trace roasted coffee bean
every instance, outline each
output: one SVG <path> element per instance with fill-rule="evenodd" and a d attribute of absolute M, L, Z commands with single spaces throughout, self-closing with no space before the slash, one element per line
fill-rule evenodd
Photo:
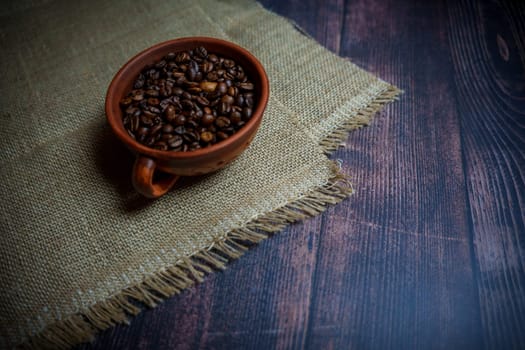
<path fill-rule="evenodd" d="M 149 106 L 148 109 L 150 112 L 156 114 L 154 115 L 159 115 L 161 112 L 161 110 L 156 107 L 152 106 Z"/>
<path fill-rule="evenodd" d="M 181 135 L 184 134 L 186 129 L 185 128 L 183 125 L 180 125 L 174 128 L 174 133 L 179 134 L 177 135 Z"/>
<path fill-rule="evenodd" d="M 217 109 L 217 111 L 221 114 L 229 114 L 231 111 L 231 104 L 224 102 L 222 102 Z"/>
<path fill-rule="evenodd" d="M 222 81 L 217 84 L 217 91 L 222 95 L 226 93 L 228 88 L 226 84 Z"/>
<path fill-rule="evenodd" d="M 180 126 L 185 124 L 186 122 L 186 117 L 184 115 L 180 114 L 175 117 L 174 121 L 173 121 L 176 126 Z"/>
<path fill-rule="evenodd" d="M 207 72 L 206 79 L 209 81 L 217 81 L 219 77 L 216 71 L 212 71 L 208 73 Z"/>
<path fill-rule="evenodd" d="M 145 143 L 145 145 L 151 147 L 155 142 L 156 141 L 154 136 L 149 136 L 151 137 L 146 138 Z"/>
<path fill-rule="evenodd" d="M 149 147 L 164 151 L 184 152 L 210 146 L 233 135 L 252 117 L 255 99 L 253 92 L 255 88 L 243 68 L 232 59 L 208 52 L 205 47 L 197 47 L 189 51 L 168 53 L 160 60 L 143 68 L 133 83 L 133 89 L 119 101 L 123 114 L 123 124 L 129 134 L 137 141 Z"/>
<path fill-rule="evenodd" d="M 172 148 L 176 148 L 181 147 L 184 141 L 181 136 L 175 135 L 175 137 L 171 139 L 168 143 L 169 147 Z"/>
<path fill-rule="evenodd" d="M 254 89 L 254 85 L 251 83 L 246 83 L 248 82 L 239 84 L 239 88 L 243 90 L 247 90 L 250 91 Z"/>
<path fill-rule="evenodd" d="M 140 116 L 140 121 L 143 125 L 148 126 L 153 124 L 153 118 L 150 117 L 144 114 Z"/>
<path fill-rule="evenodd" d="M 154 106 L 159 105 L 160 102 L 159 99 L 155 98 L 148 98 L 147 101 L 148 104 Z"/>
<path fill-rule="evenodd" d="M 158 124 L 153 126 L 152 126 L 150 130 L 150 135 L 155 135 L 161 131 L 163 127 L 163 125 L 162 124 Z"/>
<path fill-rule="evenodd" d="M 149 128 L 148 128 L 144 126 L 137 128 L 136 134 L 139 136 L 143 136 L 148 134 L 149 132 Z"/>
<path fill-rule="evenodd" d="M 220 116 L 215 120 L 215 124 L 218 128 L 223 129 L 229 126 L 231 122 L 230 119 L 224 116 Z"/>
<path fill-rule="evenodd" d="M 145 76 L 142 74 L 141 73 L 134 83 L 133 87 L 136 89 L 140 89 L 144 86 L 145 82 Z"/>
<path fill-rule="evenodd" d="M 175 137 L 175 135 L 168 133 L 162 133 L 160 139 L 164 141 L 169 142 Z"/>
<path fill-rule="evenodd" d="M 200 136 L 201 141 L 208 143 L 212 141 L 214 137 L 213 133 L 212 133 L 208 131 L 205 131 L 201 133 Z"/>
<path fill-rule="evenodd" d="M 174 89 L 173 87 L 173 91 L 172 89 L 174 95 L 178 96 L 182 95 L 184 91 L 183 89 L 179 87 L 175 87 Z"/>
<path fill-rule="evenodd" d="M 182 104 L 183 109 L 188 110 L 192 110 L 194 105 L 193 104 L 190 100 L 186 99 L 181 101 L 181 106 Z"/>
<path fill-rule="evenodd" d="M 244 119 L 247 119 L 251 118 L 252 114 L 252 108 L 248 107 L 244 107 L 242 110 L 242 115 Z"/>
<path fill-rule="evenodd" d="M 227 69 L 229 69 L 235 66 L 235 62 L 233 60 L 229 59 L 224 59 L 223 64 L 223 66 Z"/>
<path fill-rule="evenodd" d="M 133 101 L 134 100 L 130 97 L 127 97 L 123 98 L 120 102 L 121 106 L 124 107 L 129 106 Z"/>
<path fill-rule="evenodd" d="M 190 56 L 187 52 L 181 52 L 176 55 L 175 60 L 176 63 L 181 63 L 189 61 L 191 57 Z"/>
<path fill-rule="evenodd" d="M 173 127 L 172 125 L 168 124 L 167 124 L 163 126 L 162 131 L 162 132 L 166 134 L 170 134 L 172 133 L 174 128 Z"/>
<path fill-rule="evenodd" d="M 199 86 L 204 92 L 214 92 L 218 84 L 215 82 L 211 82 L 207 81 L 205 82 L 201 82 Z M 131 104 L 131 99 L 130 102 Z"/>
<path fill-rule="evenodd" d="M 249 107 L 253 107 L 253 95 L 251 95 L 245 94 L 244 97 L 244 102 L 245 106 Z"/>
<path fill-rule="evenodd" d="M 166 151 L 168 148 L 168 144 L 164 141 L 158 141 L 154 144 L 154 148 L 159 150 Z"/>
<path fill-rule="evenodd" d="M 239 94 L 235 97 L 235 99 L 234 104 L 239 107 L 242 107 L 244 103 L 244 99 L 243 95 Z"/>
<path fill-rule="evenodd" d="M 242 117 L 240 112 L 236 111 L 235 111 L 230 114 L 230 119 L 232 123 L 237 124 L 242 121 Z"/>
<path fill-rule="evenodd" d="M 208 73 L 212 71 L 213 71 L 214 65 L 213 63 L 207 61 L 203 63 L 200 68 L 203 73 Z"/>
<path fill-rule="evenodd" d="M 159 96 L 159 91 L 152 89 L 148 89 L 146 92 L 147 95 L 151 97 L 155 97 Z"/>
<path fill-rule="evenodd" d="M 138 130 L 140 124 L 140 120 L 138 116 L 135 115 L 131 118 L 130 123 L 130 130 L 134 132 Z"/>
<path fill-rule="evenodd" d="M 190 81 L 194 81 L 197 73 L 194 69 L 191 68 L 186 71 L 186 78 Z"/>
<path fill-rule="evenodd" d="M 136 93 L 138 94 L 134 94 L 132 98 L 135 101 L 142 101 L 144 99 L 144 95 L 141 93 Z"/>
<path fill-rule="evenodd" d="M 216 133 L 217 137 L 221 140 L 224 140 L 228 138 L 229 136 L 228 134 L 222 131 L 220 131 Z"/>
<path fill-rule="evenodd" d="M 221 99 L 221 102 L 224 103 L 228 104 L 230 105 L 234 103 L 234 98 L 232 96 L 228 95 L 224 95 Z"/>
<path fill-rule="evenodd" d="M 211 125 L 215 120 L 215 117 L 211 114 L 204 114 L 202 118 L 201 119 L 201 124 L 205 126 Z"/>
<path fill-rule="evenodd" d="M 207 49 L 202 46 L 199 46 L 194 50 L 195 54 L 201 57 L 202 58 L 206 58 L 208 55 Z"/>
<path fill-rule="evenodd" d="M 195 99 L 195 100 L 198 104 L 202 106 L 206 106 L 209 105 L 209 101 L 204 97 L 200 96 L 197 96 Z"/>

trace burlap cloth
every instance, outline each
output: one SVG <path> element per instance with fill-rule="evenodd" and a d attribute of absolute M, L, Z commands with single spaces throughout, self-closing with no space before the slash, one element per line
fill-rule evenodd
<path fill-rule="evenodd" d="M 321 212 L 327 204 L 336 203 L 352 192 L 325 153 L 336 147 L 351 129 L 366 124 L 373 114 L 398 94 L 397 89 L 329 52 L 295 29 L 290 22 L 249 1 L 112 1 L 73 2 L 73 1 L 16 2 L 3 6 L 0 15 L 1 78 L 0 177 L 1 283 L 1 348 L 25 345 L 48 347 L 67 347 L 90 338 L 97 330 L 104 329 L 140 311 L 138 304 L 153 305 L 199 280 L 207 273 L 240 256 L 250 242 L 257 242 L 291 222 Z M 157 201 L 146 201 L 134 192 L 130 184 L 132 157 L 111 134 L 103 113 L 105 93 L 113 74 L 134 54 L 158 42 L 178 37 L 195 35 L 220 37 L 240 44 L 255 54 L 266 68 L 271 84 L 271 98 L 260 130 L 252 146 L 232 165 L 214 174 L 182 182 L 179 187 Z"/>

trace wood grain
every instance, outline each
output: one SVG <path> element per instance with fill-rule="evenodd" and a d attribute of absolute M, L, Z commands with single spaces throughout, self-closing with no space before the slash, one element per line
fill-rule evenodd
<path fill-rule="evenodd" d="M 454 78 L 457 91 L 457 108 L 461 115 L 463 156 L 469 208 L 469 214 L 477 271 L 476 271 L 485 345 L 489 348 L 522 348 L 525 344 L 525 254 L 525 93 L 524 6 L 517 6 L 513 3 L 461 1 L 450 5 L 448 22 L 450 49 L 455 71 Z M 473 15 L 464 17 L 465 12 Z"/>
<path fill-rule="evenodd" d="M 131 323 L 102 333 L 94 342 L 77 349 L 409 349 L 522 348 L 525 344 L 525 4 L 521 2 L 459 0 L 455 1 L 333 0 L 282 1 L 262 0 L 264 7 L 290 18 L 324 46 L 403 89 L 406 93 L 377 117 L 371 126 L 351 133 L 344 147 L 332 156 L 342 160 L 345 172 L 351 176 L 357 192 L 353 197 L 318 217 L 293 225 L 248 252 L 243 258 L 230 264 L 226 271 L 209 275 L 204 282 L 137 316 Z"/>

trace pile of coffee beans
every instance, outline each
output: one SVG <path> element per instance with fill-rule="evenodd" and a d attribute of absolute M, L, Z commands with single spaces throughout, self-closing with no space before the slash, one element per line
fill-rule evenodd
<path fill-rule="evenodd" d="M 161 60 L 144 68 L 134 82 L 132 90 L 120 102 L 123 113 L 123 123 L 130 136 L 139 142 L 149 147 L 165 151 L 191 151 L 210 146 L 233 135 L 252 117 L 252 109 L 254 105 L 254 85 L 249 79 L 241 66 L 231 59 L 208 52 L 205 47 L 200 46 L 192 50 L 168 54 Z"/>

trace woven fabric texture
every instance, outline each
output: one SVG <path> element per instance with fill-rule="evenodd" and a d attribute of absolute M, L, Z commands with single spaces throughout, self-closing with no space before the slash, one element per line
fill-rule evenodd
<path fill-rule="evenodd" d="M 289 222 L 320 212 L 326 204 L 338 202 L 351 192 L 337 188 L 338 171 L 324 153 L 350 129 L 365 124 L 373 113 L 397 94 L 395 88 L 331 53 L 295 29 L 289 21 L 266 10 L 255 2 L 239 0 L 225 1 L 104 1 L 76 2 L 60 1 L 21 1 L 5 7 L 0 14 L 0 45 L 3 49 L 0 68 L 1 121 L 0 136 L 0 227 L 2 234 L 0 257 L 2 287 L 0 293 L 1 348 L 23 344 L 68 347 L 123 319 L 120 314 L 136 314 L 136 308 L 126 302 L 127 296 L 154 306 L 152 290 L 162 298 L 177 292 L 210 271 L 205 265 L 191 260 L 197 256 L 213 265 L 219 265 L 242 250 L 241 240 L 257 241 Z M 177 188 L 155 201 L 145 200 L 132 190 L 130 178 L 133 157 L 112 135 L 104 115 L 104 101 L 106 90 L 113 75 L 134 54 L 158 42 L 185 36 L 214 36 L 235 42 L 251 51 L 265 65 L 271 85 L 271 97 L 260 129 L 252 145 L 238 160 L 219 172 L 193 179 L 184 179 Z"/>

